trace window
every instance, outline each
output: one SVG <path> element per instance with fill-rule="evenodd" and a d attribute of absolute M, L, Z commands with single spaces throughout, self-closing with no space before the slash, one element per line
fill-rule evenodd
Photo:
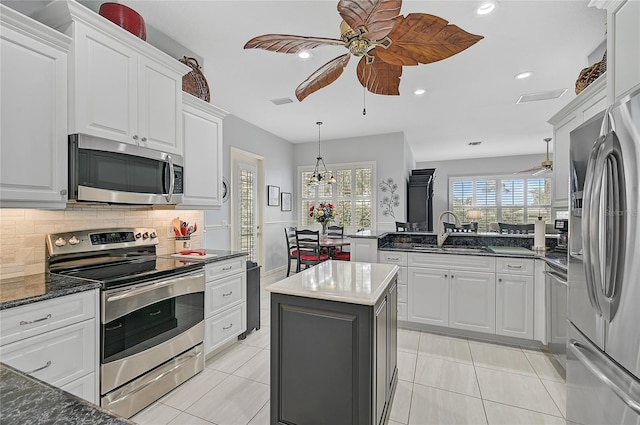
<path fill-rule="evenodd" d="M 337 181 L 336 185 L 323 184 L 316 186 L 309 186 L 307 183 L 313 174 L 313 168 L 299 167 L 300 185 L 301 214 L 300 221 L 302 227 L 313 227 L 317 224 L 309 214 L 309 209 L 313 206 L 323 202 L 328 202 L 333 204 L 337 211 L 336 220 L 332 223 L 353 231 L 357 229 L 373 229 L 374 223 L 373 216 L 374 212 L 373 207 L 375 203 L 373 186 L 375 170 L 375 163 L 360 163 L 356 164 L 348 164 L 327 166 L 328 171 L 333 174 Z"/>
<path fill-rule="evenodd" d="M 467 218 L 467 212 L 471 210 L 481 211 L 481 219 L 478 219 L 478 231 L 488 231 L 490 223 L 502 222 L 507 223 L 533 223 L 540 215 L 546 222 L 550 222 L 551 208 L 551 178 L 534 176 L 517 178 L 510 176 L 492 176 L 488 177 L 450 177 L 450 186 L 449 203 L 450 209 L 456 213 L 462 222 L 470 222 Z"/>

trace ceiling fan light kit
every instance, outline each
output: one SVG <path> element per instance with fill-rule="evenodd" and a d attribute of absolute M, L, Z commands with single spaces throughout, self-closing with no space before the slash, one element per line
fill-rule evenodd
<path fill-rule="evenodd" d="M 303 101 L 307 96 L 332 83 L 342 74 L 352 55 L 360 58 L 356 71 L 360 84 L 373 94 L 390 95 L 399 95 L 399 87 L 403 66 L 413 66 L 435 62 L 452 56 L 470 47 L 484 37 L 471 34 L 437 16 L 421 13 L 413 13 L 406 16 L 399 15 L 402 0 L 340 0 L 336 8 L 343 20 L 340 26 L 340 39 L 292 35 L 268 34 L 254 37 L 245 44 L 244 49 L 262 49 L 281 53 L 296 54 L 304 50 L 311 50 L 319 46 L 332 45 L 345 47 L 350 51 L 333 59 L 322 66 L 297 87 L 295 91 L 298 100 Z"/>
<path fill-rule="evenodd" d="M 334 184 L 337 182 L 332 173 L 328 171 L 320 152 L 320 126 L 324 123 L 319 121 L 315 123 L 318 125 L 318 155 L 316 161 L 315 168 L 312 177 L 308 180 L 308 185 L 313 186 L 317 186 L 323 183 L 330 184 Z"/>

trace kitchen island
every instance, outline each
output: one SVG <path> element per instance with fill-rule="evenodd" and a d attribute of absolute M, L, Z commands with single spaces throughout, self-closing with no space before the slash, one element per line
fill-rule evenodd
<path fill-rule="evenodd" d="M 267 287 L 271 294 L 271 424 L 362 424 L 373 425 L 387 422 L 397 381 L 397 311 L 397 277 L 398 267 L 394 265 L 356 262 L 327 261 Z"/>
<path fill-rule="evenodd" d="M 134 423 L 98 406 L 39 380 L 7 365 L 0 363 L 0 392 L 2 396 L 2 406 L 1 423 L 12 424 L 43 423 L 65 425 L 82 425 L 122 425 Z"/>

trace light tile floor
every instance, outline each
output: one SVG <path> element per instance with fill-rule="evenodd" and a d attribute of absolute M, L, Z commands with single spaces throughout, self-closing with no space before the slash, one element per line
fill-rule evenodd
<path fill-rule="evenodd" d="M 509 425 L 530 424 L 565 424 L 566 387 L 563 375 L 558 372 L 549 356 L 540 351 L 444 336 L 423 332 L 398 329 L 398 360 L 399 378 L 389 422 L 390 425 L 467 424 Z M 205 370 L 132 418 L 136 422 L 142 425 L 227 425 L 269 425 L 269 356 L 270 352 L 269 323 L 269 297 L 267 292 L 261 291 L 261 328 L 207 361 Z"/>

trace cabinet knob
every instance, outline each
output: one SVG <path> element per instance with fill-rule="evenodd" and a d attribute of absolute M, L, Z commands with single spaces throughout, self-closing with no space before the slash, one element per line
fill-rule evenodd
<path fill-rule="evenodd" d="M 133 135 L 132 139 L 133 137 L 133 140 L 138 140 L 138 135 Z"/>
<path fill-rule="evenodd" d="M 449 276 L 446 274 L 443 276 L 446 278 Z"/>
<path fill-rule="evenodd" d="M 454 278 L 456 277 L 453 275 L 451 275 L 452 280 Z"/>
<path fill-rule="evenodd" d="M 147 138 L 146 137 L 142 137 L 141 140 L 142 142 L 146 142 L 147 140 Z"/>
<path fill-rule="evenodd" d="M 61 191 L 60 189 L 60 195 L 64 196 L 67 195 L 67 191 L 66 189 L 62 189 Z"/>
<path fill-rule="evenodd" d="M 502 282 L 502 278 L 500 278 L 499 277 L 498 282 Z"/>

